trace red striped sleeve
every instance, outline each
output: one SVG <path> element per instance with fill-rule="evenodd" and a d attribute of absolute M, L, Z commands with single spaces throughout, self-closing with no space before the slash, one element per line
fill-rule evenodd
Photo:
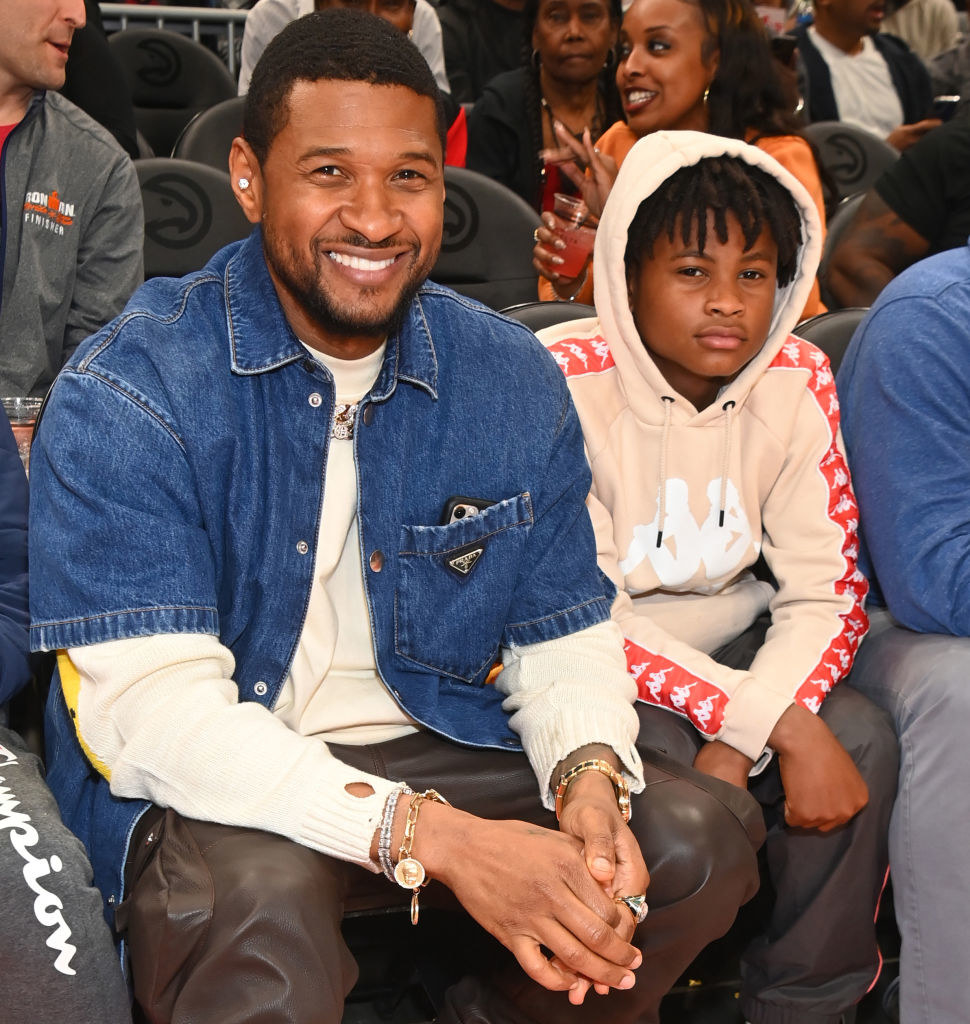
<path fill-rule="evenodd" d="M 817 468 L 828 488 L 827 516 L 841 529 L 844 572 L 833 584 L 835 594 L 845 595 L 850 603 L 846 611 L 840 613 L 841 627 L 822 653 L 813 669 L 796 691 L 795 701 L 813 712 L 818 711 L 822 701 L 835 684 L 849 672 L 859 644 L 868 628 L 868 619 L 862 605 L 868 590 L 868 582 L 858 568 L 858 507 L 852 490 L 848 467 L 837 443 L 839 408 L 834 379 L 827 357 L 811 343 L 791 335 L 769 368 L 802 369 L 809 371 L 808 391 L 813 396 L 829 428 L 830 442 Z"/>
<path fill-rule="evenodd" d="M 624 638 L 628 672 L 636 681 L 639 699 L 671 710 L 687 718 L 701 733 L 714 736 L 720 730 L 728 697 L 724 691 L 709 681 L 695 675 L 680 665 L 664 657 L 648 651 L 629 638 Z"/>

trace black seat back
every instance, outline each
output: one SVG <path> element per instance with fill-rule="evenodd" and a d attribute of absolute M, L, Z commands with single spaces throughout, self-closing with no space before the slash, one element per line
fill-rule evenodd
<path fill-rule="evenodd" d="M 898 151 L 878 136 L 855 126 L 837 121 L 822 121 L 808 125 L 802 130 L 815 146 L 829 182 L 835 190 L 834 194 L 826 194 L 826 206 L 830 210 L 847 197 L 867 190 L 883 172 L 895 163 L 899 156 Z"/>
<path fill-rule="evenodd" d="M 241 134 L 245 96 L 237 96 L 223 101 L 197 114 L 184 128 L 175 145 L 172 153 L 173 157 L 202 163 L 223 171 L 227 170 L 232 140 Z"/>
<path fill-rule="evenodd" d="M 837 372 L 850 341 L 857 327 L 868 313 L 870 309 L 863 307 L 847 307 L 847 308 L 819 314 L 796 326 L 794 334 L 814 344 L 828 356 L 833 373 Z"/>
<path fill-rule="evenodd" d="M 450 166 L 445 168 L 446 194 L 441 252 L 430 276 L 433 281 L 446 285 L 497 310 L 536 298 L 538 275 L 532 264 L 533 231 L 540 225 L 538 214 L 520 197 L 504 186 L 476 172 Z"/>
<path fill-rule="evenodd" d="M 189 37 L 161 29 L 130 29 L 113 34 L 108 41 L 123 70 L 131 93 L 137 127 L 157 155 L 168 156 L 183 128 L 197 113 L 236 94 L 236 85 L 228 70 L 215 54 Z"/>
<path fill-rule="evenodd" d="M 228 173 L 198 163 L 168 158 L 153 158 L 136 161 L 135 165 L 141 187 L 145 218 L 145 276 L 179 276 L 201 268 L 218 249 L 247 235 L 251 228 L 232 192 Z"/>
<path fill-rule="evenodd" d="M 501 310 L 503 314 L 521 322 L 535 333 L 545 328 L 569 321 L 595 316 L 597 311 L 590 305 L 562 300 L 558 301 L 537 301 L 521 303 Z"/>

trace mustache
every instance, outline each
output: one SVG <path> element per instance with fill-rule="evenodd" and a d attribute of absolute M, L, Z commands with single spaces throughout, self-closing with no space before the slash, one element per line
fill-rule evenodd
<path fill-rule="evenodd" d="M 324 243 L 319 243 L 319 248 L 326 249 L 335 245 L 344 245 L 352 247 L 374 250 L 382 250 L 401 245 L 394 235 L 375 242 L 358 233 L 352 233 L 344 237 L 331 239 Z"/>

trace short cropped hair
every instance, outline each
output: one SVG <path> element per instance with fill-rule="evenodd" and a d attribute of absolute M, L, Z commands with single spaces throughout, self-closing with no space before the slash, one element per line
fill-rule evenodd
<path fill-rule="evenodd" d="M 689 243 L 696 227 L 698 249 L 703 250 L 706 242 L 708 213 L 713 211 L 715 233 L 722 244 L 728 240 L 727 213 L 733 214 L 741 228 L 746 247 L 750 248 L 764 229 L 769 231 L 778 249 L 777 281 L 781 287 L 793 281 L 802 237 L 800 216 L 791 193 L 772 174 L 737 157 L 710 157 L 677 171 L 641 203 L 629 227 L 625 263 L 628 275 L 646 259 L 653 258 L 653 247 L 662 230 L 673 244 L 678 224 L 684 245 Z"/>
<path fill-rule="evenodd" d="M 405 35 L 386 21 L 369 13 L 345 9 L 330 9 L 312 13 L 292 22 L 269 43 L 254 69 L 244 107 L 243 134 L 260 163 L 264 161 L 275 138 L 288 122 L 290 92 L 296 82 L 321 80 L 363 82 L 375 85 L 400 85 L 434 101 L 438 134 L 444 151 L 447 124 L 440 90 L 425 59 Z"/>

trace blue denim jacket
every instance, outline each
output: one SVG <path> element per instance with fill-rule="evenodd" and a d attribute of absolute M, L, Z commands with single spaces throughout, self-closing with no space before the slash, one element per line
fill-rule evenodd
<path fill-rule="evenodd" d="M 156 279 L 140 288 L 121 316 L 79 348 L 55 383 L 31 457 L 31 638 L 34 649 L 59 649 L 159 633 L 200 632 L 216 635 L 235 655 L 239 698 L 272 707 L 290 667 L 308 606 L 334 401 L 332 376 L 302 348 L 281 312 L 256 233 L 217 254 L 204 270 L 180 280 Z M 354 442 L 358 476 L 359 536 L 377 665 L 388 688 L 411 716 L 444 736 L 478 747 L 519 748 L 498 692 L 483 681 L 501 646 L 531 644 L 577 631 L 609 618 L 613 587 L 597 570 L 594 537 L 584 504 L 590 483 L 579 424 L 559 368 L 527 329 L 436 285 L 427 284 L 412 304 L 400 333 L 390 339 L 377 381 L 360 406 Z M 66 821 L 87 845 L 98 884 L 111 903 L 120 898 L 127 840 L 146 803 L 114 797 L 82 752 L 60 686 L 54 686 L 48 710 L 50 781 Z M 441 526 L 443 507 L 456 494 L 494 503 L 481 514 Z M 484 551 L 466 577 L 448 564 L 457 554 L 480 546 Z"/>

